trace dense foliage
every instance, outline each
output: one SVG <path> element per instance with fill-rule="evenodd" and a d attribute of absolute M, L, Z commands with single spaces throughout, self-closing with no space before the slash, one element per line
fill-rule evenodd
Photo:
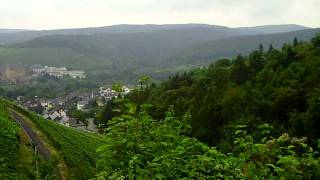
<path fill-rule="evenodd" d="M 208 179 L 225 178 L 248 179 L 320 179 L 319 143 L 320 81 L 320 34 L 309 43 L 299 42 L 296 38 L 291 45 L 284 45 L 281 51 L 275 50 L 271 45 L 266 52 L 262 45 L 255 51 L 246 57 L 239 56 L 233 60 L 223 59 L 207 68 L 197 69 L 189 73 L 179 74 L 158 85 L 144 82 L 129 96 L 109 104 L 115 113 L 104 113 L 113 117 L 108 117 L 106 132 L 106 144 L 98 148 L 101 158 L 97 164 L 99 171 L 96 179 L 115 179 L 119 178 L 138 179 L 163 179 L 192 178 Z M 107 107 L 105 112 L 112 111 Z"/>
<path fill-rule="evenodd" d="M 98 152 L 102 155 L 97 164 L 100 173 L 96 174 L 97 179 L 177 179 L 185 178 L 190 179 L 214 179 L 219 178 L 254 179 L 261 178 L 268 179 L 291 178 L 301 179 L 305 178 L 310 179 L 320 177 L 319 153 L 305 144 L 306 138 L 292 138 L 286 132 L 277 139 L 269 136 L 273 126 L 266 124 L 258 125 L 259 130 L 255 138 L 247 133 L 245 125 L 238 125 L 234 134 L 230 134 L 233 138 L 233 146 L 234 150 L 226 154 L 221 153 L 217 148 L 210 147 L 194 138 L 186 137 L 190 132 L 191 128 L 189 121 L 191 117 L 188 113 L 180 120 L 175 117 L 172 106 L 167 112 L 164 119 L 160 121 L 155 120 L 147 114 L 146 109 L 151 106 L 144 104 L 139 106 L 131 103 L 126 105 L 129 109 L 126 113 L 109 121 L 106 136 L 106 144 L 98 148 Z"/>
<path fill-rule="evenodd" d="M 0 100 L 0 154 L 0 179 L 16 179 L 17 175 L 16 163 L 18 158 L 19 139 L 18 138 L 19 133 L 19 129 L 15 122 L 11 117 L 9 113 L 6 108 L 6 104 L 4 103 Z"/>
<path fill-rule="evenodd" d="M 53 98 L 61 96 L 74 92 L 79 92 L 83 91 L 85 92 L 94 88 L 98 88 L 98 83 L 93 82 L 93 81 L 68 78 L 58 79 L 54 78 L 42 77 L 36 79 L 30 83 L 10 85 L 6 83 L 1 83 L 0 90 L 0 96 L 12 99 L 17 99 L 15 98 L 19 96 L 23 96 L 26 98 L 34 98 L 35 96 L 47 98 Z"/>
<path fill-rule="evenodd" d="M 222 59 L 206 68 L 200 68 L 190 72 L 176 75 L 158 85 L 152 83 L 142 91 L 135 91 L 128 99 L 138 104 L 145 103 L 149 103 L 155 106 L 148 111 L 156 120 L 164 117 L 166 111 L 170 105 L 174 105 L 176 113 L 178 117 L 183 116 L 186 112 L 190 112 L 192 116 L 192 135 L 207 143 L 216 145 L 222 142 L 229 142 L 230 133 L 235 129 L 235 124 L 247 124 L 249 132 L 256 132 L 255 124 L 267 122 L 277 128 L 274 135 L 279 135 L 283 132 L 288 132 L 295 136 L 306 136 L 313 145 L 320 136 L 319 126 L 320 96 L 319 86 L 320 82 L 320 60 L 319 35 L 309 43 L 295 41 L 292 46 L 288 44 L 283 46 L 282 50 L 277 50 L 270 46 L 266 51 L 261 44 L 258 50 L 253 51 L 250 55 L 244 57 L 240 56 L 232 60 L 226 59 Z"/>

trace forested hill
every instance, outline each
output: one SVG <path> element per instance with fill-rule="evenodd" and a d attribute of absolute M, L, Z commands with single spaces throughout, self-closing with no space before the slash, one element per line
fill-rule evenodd
<path fill-rule="evenodd" d="M 193 136 L 197 137 L 204 142 L 211 144 L 218 144 L 229 138 L 230 133 L 235 124 L 239 123 L 248 125 L 250 131 L 255 132 L 255 126 L 260 123 L 266 122 L 272 124 L 276 129 L 277 134 L 287 131 L 294 135 L 308 137 L 310 142 L 315 142 L 320 136 L 319 128 L 320 96 L 320 35 L 314 38 L 311 43 L 299 42 L 295 39 L 291 44 L 284 45 L 280 50 L 262 46 L 247 56 L 239 56 L 234 59 L 222 59 L 206 68 L 196 69 L 187 73 L 179 74 L 172 77 L 158 85 L 152 84 L 145 89 L 143 93 L 138 92 L 129 98 L 138 103 L 146 102 L 154 105 L 154 109 L 150 113 L 157 118 L 161 118 L 170 105 L 174 105 L 175 113 L 179 116 L 183 116 L 186 112 L 190 112 L 192 116 L 192 122 Z"/>
<path fill-rule="evenodd" d="M 243 30 L 247 30 L 259 32 L 259 34 L 263 34 L 280 33 L 294 31 L 303 30 L 308 28 L 304 26 L 293 24 L 288 24 L 286 25 L 266 25 L 262 26 L 248 27 L 240 27 L 239 29 Z"/>
<path fill-rule="evenodd" d="M 18 33 L 21 32 L 26 31 L 28 30 L 20 29 L 1 29 L 0 27 L 0 34 L 3 33 Z"/>
<path fill-rule="evenodd" d="M 158 80 L 166 79 L 169 74 L 187 70 L 193 67 L 207 65 L 213 60 L 223 57 L 230 57 L 240 54 L 247 54 L 261 43 L 268 47 L 270 43 L 276 48 L 285 43 L 291 42 L 294 37 L 304 41 L 309 41 L 319 29 L 306 29 L 297 31 L 274 34 L 255 35 L 263 32 L 251 30 L 245 30 L 218 26 L 200 25 L 183 25 L 153 26 L 118 26 L 106 33 L 78 34 L 77 33 L 53 34 L 39 37 L 12 45 L 4 45 L 0 47 L 0 64 L 39 64 L 53 66 L 65 66 L 69 68 L 85 70 L 89 78 L 99 82 L 112 83 L 111 81 L 115 79 L 132 84 L 140 74 L 147 74 Z M 297 29 L 301 29 L 300 25 L 299 28 L 288 28 L 292 30 Z M 19 35 L 21 33 L 9 33 Z M 130 30 L 121 30 L 126 28 Z M 106 76 L 111 78 L 104 78 Z"/>
<path fill-rule="evenodd" d="M 277 49 L 281 48 L 284 43 L 291 43 L 292 39 L 296 38 L 300 41 L 308 41 L 318 33 L 320 29 L 308 29 L 306 30 L 302 30 L 283 33 L 267 34 L 254 35 L 246 36 L 238 36 L 209 41 L 191 46 L 183 49 L 179 51 L 174 55 L 165 61 L 165 66 L 171 66 L 184 64 L 185 65 L 207 65 L 214 59 L 229 57 L 234 57 L 239 54 L 246 55 L 248 54 L 257 47 L 261 44 L 265 47 L 269 47 L 271 45 Z"/>
<path fill-rule="evenodd" d="M 0 33 L 6 33 L 4 34 L 0 34 L 0 44 L 11 44 L 23 42 L 31 40 L 35 38 L 52 35 L 76 35 L 74 34 L 81 35 L 108 34 L 110 35 L 117 34 L 147 33 L 149 32 L 177 30 L 196 29 L 207 29 L 207 36 L 214 35 L 215 31 L 224 31 L 226 35 L 230 35 L 253 34 L 264 34 L 284 32 L 288 32 L 298 30 L 308 29 L 308 27 L 297 25 L 292 24 L 274 25 L 269 25 L 253 27 L 231 28 L 223 26 L 203 24 L 168 24 L 158 25 L 154 24 L 136 25 L 129 25 L 123 24 L 121 25 L 116 25 L 101 27 L 78 28 L 70 29 L 42 30 L 31 30 L 9 29 L 0 29 Z M 207 38 L 211 39 L 210 37 Z"/>
<path fill-rule="evenodd" d="M 159 84 L 148 84 L 148 77 L 140 78 L 140 83 L 136 90 L 127 97 L 114 100 L 95 118 L 106 129 L 106 138 L 109 143 L 97 150 L 102 156 L 98 163 L 100 172 L 97 176 L 103 179 L 118 177 L 135 177 L 143 179 L 314 179 L 320 178 L 320 160 L 319 156 L 320 144 L 320 77 L 320 34 L 309 43 L 299 42 L 295 39 L 291 44 L 284 45 L 281 50 L 263 48 L 263 46 L 246 56 L 239 56 L 234 59 L 222 59 L 206 68 L 196 69 L 188 73 L 178 74 Z"/>

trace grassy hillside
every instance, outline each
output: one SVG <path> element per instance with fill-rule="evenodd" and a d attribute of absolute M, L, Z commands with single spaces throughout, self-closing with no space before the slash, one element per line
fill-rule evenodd
<path fill-rule="evenodd" d="M 57 172 L 55 172 L 55 166 L 53 160 L 47 161 L 43 160 L 41 157 L 34 153 L 34 149 L 30 142 L 28 136 L 24 132 L 22 128 L 17 125 L 15 120 L 11 117 L 11 113 L 8 108 L 11 104 L 4 100 L 0 99 L 0 160 L 0 179 L 9 180 L 24 179 L 28 180 L 35 179 L 55 179 L 59 176 Z"/>
<path fill-rule="evenodd" d="M 16 163 L 18 159 L 19 143 L 18 134 L 19 136 L 19 130 L 20 128 L 16 125 L 15 121 L 11 118 L 9 113 L 6 108 L 7 106 L 4 102 L 0 101 L 0 155 L 0 179 L 16 179 L 17 175 L 17 167 Z"/>
<path fill-rule="evenodd" d="M 95 167 L 98 156 L 96 152 L 97 147 L 101 145 L 105 142 L 102 136 L 91 133 L 84 132 L 76 129 L 66 127 L 40 117 L 32 113 L 26 111 L 10 103 L 0 100 L 1 120 L 1 135 L 6 138 L 1 138 L 0 140 L 2 147 L 0 151 L 1 157 L 1 164 L 0 172 L 7 172 L 5 173 L 0 173 L 3 177 L 15 175 L 16 171 L 16 161 L 11 161 L 17 158 L 18 146 L 19 144 L 16 124 L 8 118 L 6 107 L 12 107 L 26 116 L 36 125 L 36 128 L 43 132 L 47 137 L 49 141 L 58 151 L 58 158 L 62 158 L 66 163 L 68 168 L 67 172 L 70 179 L 87 179 L 91 178 L 95 175 L 96 171 Z"/>
<path fill-rule="evenodd" d="M 104 143 L 103 137 L 98 135 L 84 132 L 76 129 L 68 128 L 51 121 L 46 120 L 32 113 L 21 110 L 26 116 L 34 122 L 41 131 L 47 135 L 52 144 L 58 151 L 60 155 L 64 160 L 68 166 L 69 176 L 72 179 L 88 179 L 94 176 L 96 172 L 95 165 L 98 158 L 98 154 L 96 152 L 97 147 Z"/>

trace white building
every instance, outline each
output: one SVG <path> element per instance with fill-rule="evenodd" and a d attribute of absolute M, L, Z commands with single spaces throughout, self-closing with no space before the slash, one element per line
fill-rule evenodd
<path fill-rule="evenodd" d="M 123 94 L 126 95 L 130 93 L 131 89 L 127 88 L 129 87 L 123 86 L 122 90 L 123 88 Z"/>
<path fill-rule="evenodd" d="M 85 79 L 86 78 L 85 73 L 84 71 L 68 71 L 64 74 L 67 75 L 75 79 L 77 78 L 81 79 Z"/>
<path fill-rule="evenodd" d="M 87 105 L 88 107 L 89 102 L 87 101 L 79 101 L 77 104 L 77 110 L 81 110 L 81 111 L 85 109 L 86 109 Z"/>
<path fill-rule="evenodd" d="M 99 93 L 101 97 L 102 97 L 107 101 L 111 100 L 113 98 L 117 98 L 119 93 L 114 90 L 110 89 L 112 88 L 100 87 L 99 89 Z M 124 86 L 122 88 L 122 92 L 120 93 L 123 97 L 123 95 L 127 95 L 131 91 L 128 87 Z"/>
<path fill-rule="evenodd" d="M 85 79 L 86 77 L 85 72 L 83 71 L 78 70 L 68 71 L 69 70 L 65 67 L 53 67 L 38 65 L 33 65 L 30 67 L 34 74 L 35 75 L 37 76 L 46 74 L 53 77 L 60 78 L 64 77 L 65 76 L 69 76 L 73 78 Z"/>

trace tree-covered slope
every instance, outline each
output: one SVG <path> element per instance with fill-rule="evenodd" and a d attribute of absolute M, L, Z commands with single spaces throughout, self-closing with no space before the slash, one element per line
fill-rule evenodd
<path fill-rule="evenodd" d="M 95 34 L 87 35 L 81 34 L 69 35 L 71 34 L 63 35 L 54 35 L 41 37 L 22 43 L 17 44 L 15 47 L 35 48 L 44 47 L 55 47 L 71 49 L 79 53 L 86 53 L 97 54 L 101 56 L 111 57 L 115 57 L 119 60 L 124 60 L 134 62 L 134 60 L 142 61 L 148 63 L 153 63 L 160 59 L 163 59 L 178 49 L 184 48 L 193 45 L 211 40 L 221 39 L 227 37 L 240 35 L 244 33 L 224 27 L 214 28 L 210 26 L 192 26 L 187 28 L 167 29 L 156 31 L 135 33 L 119 34 Z"/>
<path fill-rule="evenodd" d="M 199 44 L 189 47 L 179 51 L 172 57 L 166 60 L 166 66 L 174 66 L 183 64 L 200 65 L 208 65 L 211 61 L 215 59 L 229 57 L 233 57 L 240 54 L 245 55 L 249 54 L 253 50 L 261 44 L 267 49 L 271 44 L 275 48 L 281 48 L 284 43 L 291 43 L 295 36 L 300 41 L 308 41 L 318 33 L 320 29 L 308 29 L 306 30 L 302 30 L 284 33 L 268 34 L 259 35 L 241 36 L 220 39 Z"/>
<path fill-rule="evenodd" d="M 271 43 L 275 48 L 279 48 L 281 44 L 291 42 L 295 36 L 300 40 L 309 40 L 317 31 L 317 29 L 311 29 L 287 33 L 247 36 L 239 36 L 247 33 L 241 31 L 220 27 L 213 28 L 210 26 L 190 26 L 184 27 L 154 31 L 120 34 L 94 34 L 90 35 L 76 34 L 54 35 L 39 37 L 29 41 L 9 46 L 3 46 L 0 50 L 0 64 L 12 64 L 16 63 L 29 64 L 40 64 L 54 66 L 65 66 L 70 68 L 86 70 L 89 75 L 95 79 L 99 79 L 100 75 L 103 74 L 111 78 L 115 77 L 124 82 L 130 83 L 138 76 L 142 74 L 148 74 L 152 76 L 156 79 L 162 79 L 171 73 L 185 70 L 191 67 L 202 65 L 208 65 L 212 60 L 223 57 L 230 57 L 240 54 L 247 54 L 261 43 L 268 47 Z M 103 80 L 108 81 L 108 78 Z"/>
<path fill-rule="evenodd" d="M 121 98 L 109 103 L 105 110 L 97 117 L 98 121 L 101 117 L 106 128 L 106 144 L 98 148 L 98 152 L 102 157 L 97 164 L 99 171 L 95 179 L 121 178 L 154 179 L 318 179 L 320 170 L 319 147 L 320 149 L 319 119 L 320 89 L 319 85 L 320 65 L 320 34 L 309 43 L 302 43 L 294 40 L 292 45 L 284 45 L 282 50 L 271 49 L 266 52 L 262 46 L 245 57 L 239 56 L 234 59 L 223 59 L 208 67 L 196 69 L 188 73 L 178 74 L 158 85 L 147 83 L 148 78 L 142 78 L 138 87 L 127 97 Z"/>
<path fill-rule="evenodd" d="M 31 48 L 0 48 L 0 58 L 1 64 L 30 64 L 28 65 L 37 64 L 41 64 L 51 66 L 56 66 L 60 67 L 63 66 L 72 67 L 73 69 L 94 70 L 104 68 L 109 70 L 112 66 L 112 61 L 108 58 L 93 54 L 89 54 L 76 52 L 71 49 L 60 47 L 62 48 L 56 47 L 39 47 L 35 48 L 29 47 Z M 94 61 L 94 63 L 91 62 Z"/>
<path fill-rule="evenodd" d="M 272 25 L 253 27 L 235 28 L 231 28 L 222 26 L 202 24 L 170 24 L 158 25 L 154 24 L 136 25 L 129 25 L 123 24 L 121 25 L 117 25 L 101 27 L 95 27 L 72 29 L 41 30 L 40 31 L 32 30 L 0 29 L 0 33 L 6 33 L 4 34 L 0 34 L 0 44 L 10 44 L 19 43 L 31 40 L 35 38 L 52 35 L 57 35 L 76 34 L 80 35 L 109 34 L 109 35 L 120 34 L 145 33 L 159 31 L 177 30 L 196 29 L 207 29 L 204 35 L 206 35 L 210 39 L 212 35 L 215 36 L 216 31 L 222 31 L 229 32 L 227 34 L 231 35 L 248 34 L 265 34 L 281 32 L 286 32 L 304 29 L 307 29 L 307 27 L 296 25 Z"/>
<path fill-rule="evenodd" d="M 180 116 L 189 111 L 192 116 L 192 121 L 193 135 L 210 144 L 215 144 L 223 141 L 228 137 L 228 133 L 233 124 L 239 122 L 247 124 L 253 132 L 254 130 L 254 124 L 261 122 L 267 122 L 277 127 L 278 134 L 282 131 L 289 131 L 294 135 L 305 136 L 309 137 L 310 142 L 315 142 L 316 139 L 320 137 L 319 130 L 318 112 L 319 88 L 319 69 L 320 65 L 319 40 L 319 36 L 313 38 L 312 43 L 303 43 L 296 41 L 291 45 L 283 45 L 282 50 L 270 49 L 264 50 L 262 46 L 247 56 L 240 56 L 231 60 L 227 59 L 221 60 L 207 68 L 200 68 L 190 72 L 176 75 L 158 85 L 154 84 L 142 93 L 137 93 L 131 97 L 136 102 L 148 102 L 154 104 L 155 108 L 151 112 L 154 117 L 163 117 L 165 111 L 170 105 L 174 105 L 176 114 Z"/>
<path fill-rule="evenodd" d="M 46 36 L 55 35 L 94 35 L 101 34 L 113 36 L 114 35 L 124 35 L 142 33 L 152 33 L 176 31 L 186 32 L 191 31 L 191 32 L 195 30 L 204 32 L 202 35 L 208 36 L 209 40 L 211 37 L 209 36 L 225 35 L 229 35 L 245 34 L 246 30 L 242 30 L 230 28 L 222 26 L 211 25 L 201 24 L 168 24 L 160 25 L 148 24 L 146 25 L 119 25 L 100 27 L 85 28 L 75 29 L 62 29 L 52 30 L 30 31 L 25 31 L 21 32 L 4 34 L 0 34 L 0 44 L 12 44 L 24 42 L 37 38 Z M 257 33 L 255 32 L 249 32 L 252 33 Z"/>
<path fill-rule="evenodd" d="M 3 33 L 17 33 L 19 32 L 28 31 L 24 29 L 8 29 L 4 28 L 6 29 L 0 28 L 0 34 Z"/>
<path fill-rule="evenodd" d="M 307 29 L 309 29 L 309 28 L 304 26 L 293 24 L 285 24 L 281 25 L 266 25 L 251 27 L 242 27 L 238 28 L 238 29 L 250 31 L 255 31 L 259 33 L 257 34 L 266 34 L 281 33 L 295 31 Z"/>
<path fill-rule="evenodd" d="M 155 119 L 148 115 L 147 110 L 152 105 L 148 104 L 144 104 L 126 103 L 127 109 L 123 109 L 123 115 L 116 117 L 109 121 L 105 137 L 107 143 L 99 147 L 97 151 L 101 156 L 97 164 L 99 172 L 94 179 L 120 179 L 124 178 L 131 179 L 316 179 L 320 176 L 319 172 L 320 168 L 318 152 L 319 148 L 314 149 L 309 146 L 304 138 L 291 137 L 288 133 L 284 133 L 280 136 L 275 138 L 272 133 L 273 127 L 268 124 L 256 124 L 258 130 L 253 134 L 247 132 L 248 128 L 244 125 L 237 125 L 235 131 L 229 133 L 232 149 L 224 153 L 218 148 L 209 146 L 194 138 L 188 137 L 191 129 L 189 122 L 192 117 L 187 113 L 181 118 L 176 117 L 172 107 L 167 111 L 165 117 L 161 119 Z"/>

